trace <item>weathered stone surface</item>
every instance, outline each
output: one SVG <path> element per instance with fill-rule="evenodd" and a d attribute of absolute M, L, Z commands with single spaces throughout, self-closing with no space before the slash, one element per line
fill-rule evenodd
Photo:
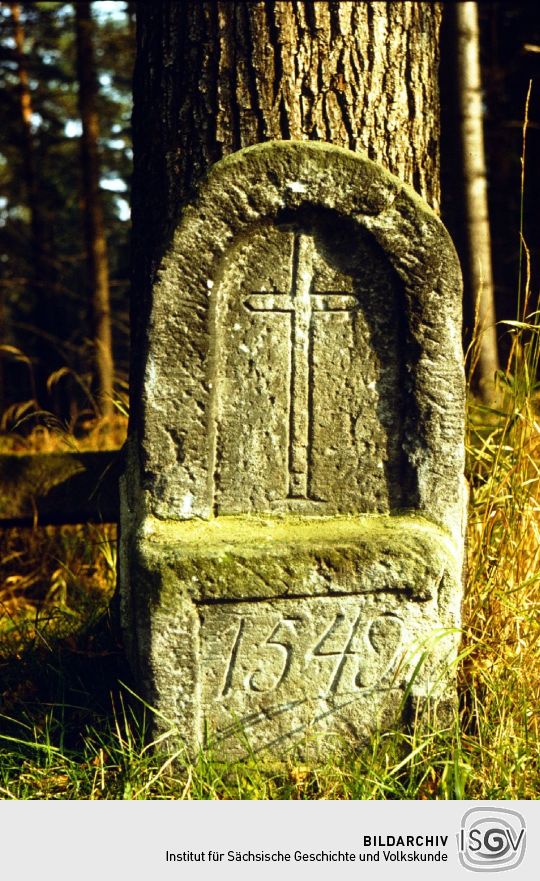
<path fill-rule="evenodd" d="M 273 743 L 283 750 L 294 733 L 311 736 L 323 749 L 322 733 L 335 747 L 337 735 L 348 734 L 360 739 L 382 721 L 398 720 L 403 694 L 421 652 L 433 642 L 411 694 L 439 696 L 448 688 L 446 665 L 455 652 L 456 634 L 452 630 L 460 613 L 459 561 L 452 540 L 445 532 L 424 520 L 412 517 L 221 517 L 209 522 L 194 521 L 179 528 L 177 524 L 147 520 L 147 536 L 138 543 L 140 583 L 133 608 L 130 632 L 135 639 L 139 674 L 149 697 L 163 707 L 166 693 L 167 723 L 182 734 L 193 750 L 207 731 L 228 755 L 264 748 Z"/>
<path fill-rule="evenodd" d="M 361 737 L 380 724 L 396 721 L 420 643 L 432 640 L 433 649 L 414 682 L 414 695 L 445 694 L 451 682 L 444 666 L 455 651 L 454 629 L 458 623 L 464 507 L 463 456 L 463 379 L 460 339 L 460 276 L 455 254 L 443 225 L 419 197 L 365 157 L 319 143 L 276 142 L 242 150 L 213 167 L 193 203 L 183 209 L 175 238 L 158 274 L 144 359 L 146 375 L 141 424 L 132 427 L 123 496 L 121 576 L 126 636 L 148 696 L 193 751 L 207 733 L 218 740 L 225 755 L 236 754 L 246 736 L 253 748 L 280 751 L 288 738 L 304 734 Z"/>

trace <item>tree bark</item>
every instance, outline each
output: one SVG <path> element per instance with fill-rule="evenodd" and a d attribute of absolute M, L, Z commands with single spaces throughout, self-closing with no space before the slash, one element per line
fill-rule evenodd
<path fill-rule="evenodd" d="M 46 275 L 45 269 L 46 251 L 43 219 L 40 212 L 38 185 L 36 169 L 36 155 L 32 130 L 32 99 L 24 49 L 24 29 L 21 19 L 21 9 L 18 3 L 11 3 L 10 6 L 13 23 L 13 35 L 15 42 L 15 56 L 17 60 L 17 73 L 19 80 L 19 99 L 21 111 L 22 133 L 22 146 L 24 173 L 32 234 L 32 249 L 36 274 L 38 283 L 43 283 L 42 275 Z"/>
<path fill-rule="evenodd" d="M 13 26 L 13 34 L 19 86 L 19 99 L 21 126 L 21 148 L 25 190 L 30 219 L 30 251 L 32 268 L 30 274 L 30 289 L 35 299 L 35 324 L 44 332 L 43 336 L 37 335 L 36 348 L 39 362 L 33 384 L 39 397 L 44 396 L 46 387 L 46 374 L 49 367 L 51 348 L 46 338 L 47 331 L 53 331 L 51 292 L 55 279 L 55 271 L 51 257 L 45 220 L 42 209 L 38 171 L 39 165 L 32 123 L 33 107 L 25 48 L 25 31 L 21 15 L 21 8 L 19 3 L 10 3 L 10 9 Z"/>
<path fill-rule="evenodd" d="M 499 369 L 492 269 L 491 244 L 483 129 L 482 92 L 479 53 L 478 11 L 476 2 L 456 3 L 453 8 L 456 26 L 458 89 L 460 121 L 460 139 L 465 201 L 466 251 L 466 292 L 470 297 L 473 306 L 478 344 L 476 383 L 484 403 L 493 403 L 495 396 L 495 376 Z"/>
<path fill-rule="evenodd" d="M 222 2 L 191 0 L 176 4 L 160 0 L 138 3 L 138 50 L 134 81 L 133 292 L 134 300 L 132 384 L 132 407 L 137 408 L 141 379 L 137 363 L 138 344 L 145 325 L 153 276 L 173 230 L 181 204 L 210 165 L 238 149 L 272 139 L 321 140 L 364 152 L 416 189 L 437 211 L 439 204 L 439 152 L 438 37 L 441 15 L 440 3 L 316 2 L 281 2 L 277 0 Z"/>
<path fill-rule="evenodd" d="M 97 392 L 99 413 L 107 418 L 113 412 L 113 389 L 114 371 L 112 349 L 108 258 L 100 193 L 99 120 L 96 107 L 97 81 L 92 38 L 93 27 L 90 2 L 78 2 L 74 4 L 76 16 L 77 69 L 79 86 L 79 109 L 82 125 L 81 150 L 83 178 L 85 232 L 88 263 L 93 340 L 95 348 L 95 367 L 97 379 Z"/>
<path fill-rule="evenodd" d="M 20 5 L 12 3 L 10 7 L 14 31 L 15 55 L 17 62 L 17 71 L 19 83 L 19 98 L 22 129 L 23 164 L 26 188 L 31 220 L 32 244 L 36 269 L 43 263 L 45 250 L 44 241 L 44 226 L 39 211 L 39 199 L 36 170 L 36 160 L 32 130 L 32 104 L 28 73 L 25 56 L 24 46 L 25 36 L 22 22 Z"/>

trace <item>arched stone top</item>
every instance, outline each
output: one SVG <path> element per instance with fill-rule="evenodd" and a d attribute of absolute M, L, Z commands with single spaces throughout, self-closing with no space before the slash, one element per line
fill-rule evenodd
<path fill-rule="evenodd" d="M 460 534 L 463 509 L 463 443 L 464 387 L 461 344 L 461 286 L 459 264 L 451 241 L 439 218 L 415 192 L 365 156 L 323 143 L 275 141 L 240 150 L 212 167 L 191 203 L 183 207 L 172 242 L 156 276 L 144 352 L 143 424 L 135 427 L 140 447 L 140 483 L 146 514 L 173 519 L 208 518 L 225 513 L 258 513 L 293 510 L 309 514 L 382 513 L 411 509 Z"/>

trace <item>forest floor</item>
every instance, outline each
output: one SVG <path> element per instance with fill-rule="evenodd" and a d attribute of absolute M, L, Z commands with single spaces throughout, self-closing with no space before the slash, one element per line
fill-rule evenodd
<path fill-rule="evenodd" d="M 184 765 L 178 755 L 174 762 L 161 744 L 149 744 L 147 733 L 152 711 L 138 696 L 124 660 L 116 612 L 116 526 L 41 527 L 5 530 L 0 543 L 0 798 L 21 799 L 536 799 L 540 790 L 540 429 L 535 375 L 538 364 L 538 329 L 526 324 L 517 329 L 509 367 L 501 381 L 498 407 L 488 407 L 469 397 L 467 474 L 471 490 L 468 532 L 468 573 L 463 609 L 463 627 L 458 669 L 459 711 L 445 728 L 425 719 L 413 730 L 380 733 L 360 752 L 344 748 L 325 763 L 307 766 L 291 753 L 279 767 L 270 767 L 256 757 L 223 766 L 207 750 L 194 765 Z M 49 446 L 73 445 L 74 438 L 44 438 Z M 28 449 L 34 443 L 28 436 L 21 443 Z M 92 448 L 91 434 L 81 443 Z M 37 445 L 43 452 L 43 432 Z"/>

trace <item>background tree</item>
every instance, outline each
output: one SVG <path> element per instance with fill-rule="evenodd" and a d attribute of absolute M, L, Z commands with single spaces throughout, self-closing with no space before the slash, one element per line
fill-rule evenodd
<path fill-rule="evenodd" d="M 38 289 L 45 284 L 47 273 L 45 227 L 42 215 L 37 173 L 37 161 L 32 122 L 32 104 L 27 63 L 25 52 L 25 37 L 24 28 L 21 18 L 21 6 L 16 3 L 11 3 L 10 8 L 12 20 L 18 81 L 19 85 L 20 126 L 23 167 L 27 202 L 30 215 L 31 241 L 31 249 L 34 266 L 34 283 Z"/>
<path fill-rule="evenodd" d="M 138 4 L 138 48 L 134 84 L 133 268 L 134 358 L 132 364 L 132 411 L 138 412 L 142 379 L 136 357 L 144 330 L 153 275 L 170 237 L 180 205 L 209 165 L 237 149 L 271 139 L 326 140 L 353 150 L 363 150 L 413 187 L 435 207 L 439 205 L 439 161 L 438 34 L 442 7 L 436 3 L 361 3 L 307 2 L 287 3 L 262 0 L 252 3 L 187 1 L 180 4 L 161 1 Z"/>
<path fill-rule="evenodd" d="M 28 229 L 25 239 L 28 263 L 24 284 L 26 298 L 33 303 L 33 321 L 40 330 L 35 339 L 36 353 L 39 365 L 45 364 L 50 358 L 49 334 L 52 328 L 51 317 L 51 296 L 56 280 L 56 268 L 52 254 L 54 250 L 53 231 L 47 222 L 42 182 L 39 171 L 43 151 L 35 120 L 40 116 L 34 110 L 31 86 L 31 77 L 35 76 L 35 66 L 27 51 L 28 44 L 21 6 L 17 3 L 9 3 L 10 23 L 13 38 L 13 67 L 17 82 L 15 103 L 17 107 L 15 118 L 15 144 L 20 152 L 19 161 L 21 175 L 19 184 L 21 196 L 25 204 Z M 31 394 L 33 399 L 42 394 L 45 379 L 44 372 L 38 366 L 32 377 Z"/>
<path fill-rule="evenodd" d="M 479 16 L 480 56 L 482 79 L 481 108 L 484 131 L 488 203 L 491 233 L 495 315 L 498 322 L 516 317 L 523 307 L 525 272 L 519 272 L 520 256 L 525 270 L 524 252 L 520 232 L 521 228 L 531 255 L 531 291 L 535 297 L 538 290 L 540 263 L 540 229 L 537 219 L 537 207 L 540 196 L 540 164 L 533 160 L 540 148 L 540 52 L 530 51 L 530 47 L 540 47 L 540 20 L 534 7 L 522 1 L 510 4 L 492 0 L 475 5 Z M 451 233 L 466 271 L 470 251 L 466 235 L 465 196 L 460 125 L 460 110 L 456 15 L 458 4 L 446 3 L 444 9 L 441 36 L 441 74 L 442 124 L 441 147 L 442 215 Z M 525 192 L 521 192 L 521 154 L 524 107 L 530 81 L 532 85 L 527 136 L 529 157 L 525 171 Z M 465 296 L 464 307 L 466 344 L 471 340 L 474 321 L 474 305 L 470 296 Z M 510 347 L 510 336 L 499 323 L 497 335 L 499 358 L 504 366 Z M 520 274 L 522 290 L 518 294 Z M 529 311 L 535 308 L 532 300 Z"/>
<path fill-rule="evenodd" d="M 77 71 L 79 88 L 78 103 L 82 126 L 81 143 L 85 237 L 88 263 L 88 282 L 93 343 L 95 348 L 95 360 L 99 409 L 102 415 L 110 416 L 113 409 L 113 386 L 114 374 L 111 326 L 108 258 L 100 191 L 101 162 L 99 152 L 99 119 L 97 109 L 98 90 L 93 45 L 93 26 L 90 2 L 77 2 L 75 6 L 77 55 Z"/>
<path fill-rule="evenodd" d="M 485 136 L 495 283 L 496 312 L 499 319 L 516 318 L 516 301 L 523 306 L 526 271 L 519 272 L 520 259 L 524 262 L 523 241 L 529 250 L 531 275 L 530 292 L 536 298 L 540 284 L 540 225 L 538 221 L 538 206 L 540 199 L 540 164 L 537 160 L 540 150 L 540 17 L 535 7 L 520 0 L 511 4 L 493 1 L 477 5 L 480 20 L 481 58 L 483 76 Z M 530 89 L 526 168 L 521 167 L 522 134 L 526 97 Z M 509 343 L 508 335 L 499 339 L 500 350 L 505 356 Z M 528 307 L 531 312 L 536 306 L 533 299 Z M 521 189 L 522 173 L 525 180 L 525 190 Z"/>
<path fill-rule="evenodd" d="M 37 276 L 32 237 L 32 214 L 25 170 L 24 137 L 21 115 L 18 60 L 13 17 L 9 4 L 0 4 L 0 98 L 3 108 L 3 124 L 0 128 L 0 286 L 4 297 L 6 326 L 3 343 L 24 353 L 24 359 L 12 359 L 12 349 L 3 351 L 5 368 L 4 425 L 13 424 L 8 406 L 27 402 L 27 411 L 52 410 L 73 425 L 87 418 L 94 406 L 91 392 L 95 347 L 89 331 L 86 248 L 83 236 L 82 174 L 80 144 L 82 126 L 79 112 L 74 9 L 71 3 L 26 3 L 20 6 L 19 24 L 24 31 L 24 57 L 31 108 L 30 127 L 34 152 L 35 185 L 46 245 L 46 274 L 40 273 L 39 291 L 34 280 Z M 99 187 L 105 227 L 110 248 L 110 286 L 113 340 L 119 373 L 127 376 L 127 280 L 129 213 L 131 79 L 133 56 L 131 21 L 123 3 L 117 3 L 110 17 L 96 7 L 94 39 L 99 91 L 95 101 L 101 129 L 101 164 Z M 36 404 L 30 375 L 40 378 Z"/>
<path fill-rule="evenodd" d="M 473 308 L 474 315 L 477 322 L 478 344 L 477 387 L 485 404 L 494 401 L 496 376 L 499 366 L 491 248 L 491 234 L 487 190 L 486 167 L 483 128 L 483 117 L 478 10 L 476 2 L 464 2 L 453 5 L 451 11 L 455 18 L 455 30 L 458 82 L 459 136 L 461 151 L 464 197 L 464 213 L 466 224 L 466 258 L 465 289 Z"/>

